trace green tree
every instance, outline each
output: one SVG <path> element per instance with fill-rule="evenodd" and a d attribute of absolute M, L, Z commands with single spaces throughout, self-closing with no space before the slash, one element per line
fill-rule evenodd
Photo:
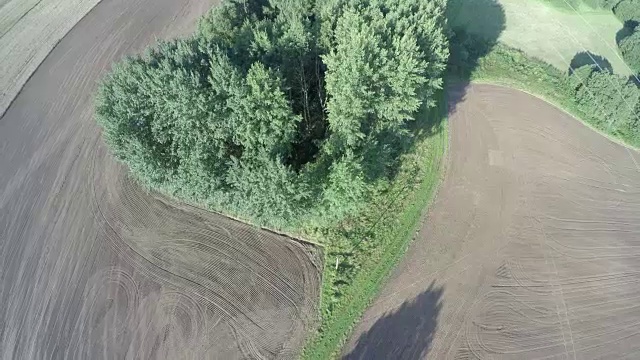
<path fill-rule="evenodd" d="M 596 115 L 594 125 L 607 132 L 628 139 L 635 139 L 638 132 L 638 115 L 637 110 L 640 103 L 640 89 L 626 78 L 613 74 L 608 71 L 597 71 L 593 65 L 587 65 L 575 70 L 571 78 L 575 86 L 575 96 L 576 102 L 591 113 Z"/>
<path fill-rule="evenodd" d="M 625 61 L 629 66 L 636 74 L 640 74 L 640 29 L 636 28 L 635 31 L 628 36 L 622 39 L 619 44 L 620 50 Z"/>
<path fill-rule="evenodd" d="M 332 31 L 327 42 L 331 49 L 323 58 L 327 67 L 326 84 L 329 97 L 327 107 L 329 114 L 329 124 L 332 134 L 327 151 L 339 154 L 362 150 L 367 145 L 384 143 L 391 137 L 408 137 L 407 125 L 421 105 L 433 106 L 432 96 L 442 85 L 442 75 L 448 55 L 447 41 L 442 31 L 444 22 L 442 2 L 395 1 L 392 7 L 384 1 L 347 1 L 341 11 L 330 12 L 338 19 L 329 21 Z M 335 1 L 329 8 L 335 7 Z"/>
<path fill-rule="evenodd" d="M 195 34 L 190 38 L 160 43 L 142 56 L 124 59 L 104 80 L 100 88 L 96 110 L 107 143 L 115 154 L 146 185 L 178 197 L 270 225 L 283 227 L 302 222 L 336 221 L 360 208 L 373 189 L 394 175 L 390 168 L 411 137 L 408 127 L 419 108 L 432 106 L 434 94 L 442 85 L 442 75 L 448 55 L 448 46 L 444 33 L 444 0 L 331 0 L 326 2 L 307 0 L 228 0 L 202 19 Z"/>
<path fill-rule="evenodd" d="M 629 21 L 636 22 L 634 23 L 640 22 L 640 0 L 620 0 L 613 9 L 614 14 L 624 23 Z"/>

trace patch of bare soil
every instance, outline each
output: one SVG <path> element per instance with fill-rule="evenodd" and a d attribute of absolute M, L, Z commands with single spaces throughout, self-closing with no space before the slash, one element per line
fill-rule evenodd
<path fill-rule="evenodd" d="M 447 174 L 423 227 L 403 260 L 355 330 L 343 353 L 347 359 L 410 359 L 535 358 L 558 359 L 639 358 L 640 349 L 640 154 L 614 143 L 586 127 L 560 110 L 530 95 L 511 89 L 487 85 L 474 85 L 451 90 L 451 139 Z"/>
<path fill-rule="evenodd" d="M 157 39 L 185 34 L 192 30 L 196 19 L 214 4 L 215 0 L 103 0 L 55 47 L 0 120 L 0 359 L 40 359 L 155 358 L 176 359 L 295 358 L 317 314 L 321 261 L 317 249 L 282 236 L 263 231 L 211 213 L 180 204 L 140 188 L 108 154 L 92 114 L 93 95 L 99 78 L 107 71 L 111 63 L 128 53 L 138 52 Z"/>

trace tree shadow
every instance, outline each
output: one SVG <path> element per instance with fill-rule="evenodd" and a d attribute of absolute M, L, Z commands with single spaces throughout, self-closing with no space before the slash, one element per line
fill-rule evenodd
<path fill-rule="evenodd" d="M 469 82 L 474 71 L 479 66 L 479 60 L 490 52 L 496 45 L 500 36 L 505 28 L 506 18 L 504 10 L 497 0 L 449 0 L 447 8 L 447 19 L 451 29 L 450 34 L 450 55 L 447 80 L 448 84 L 448 96 L 449 112 L 454 111 L 458 103 L 464 100 Z"/>
<path fill-rule="evenodd" d="M 595 65 L 599 71 L 603 71 L 607 70 L 609 73 L 613 73 L 613 68 L 611 64 L 605 57 L 587 51 L 583 52 L 580 52 L 575 55 L 571 61 L 568 71 L 569 75 L 573 74 L 574 70 L 586 65 Z"/>
<path fill-rule="evenodd" d="M 368 331 L 362 334 L 351 351 L 343 356 L 343 359 L 354 360 L 359 359 L 363 360 L 384 359 L 422 359 L 429 352 L 437 327 L 439 314 L 442 306 L 443 287 L 438 287 L 432 282 L 427 289 L 412 300 L 406 302 L 399 308 L 393 312 L 385 315 L 377 320 Z"/>
<path fill-rule="evenodd" d="M 633 20 L 629 20 L 624 22 L 624 26 L 616 33 L 616 43 L 619 45 L 621 41 L 632 34 L 638 25 L 638 22 Z"/>
<path fill-rule="evenodd" d="M 446 77 L 445 87 L 442 94 L 438 94 L 439 102 L 435 108 L 422 107 L 416 115 L 416 121 L 409 124 L 408 128 L 410 136 L 387 134 L 382 134 L 373 147 L 364 151 L 364 158 L 370 160 L 365 162 L 364 173 L 367 180 L 372 182 L 386 175 L 391 179 L 395 178 L 400 170 L 400 157 L 410 151 L 421 139 L 440 133 L 444 128 L 444 121 L 448 112 L 447 101 L 451 101 L 446 85 L 452 77 L 455 82 L 463 82 L 467 83 L 471 73 L 477 65 L 478 60 L 492 49 L 505 27 L 505 12 L 497 0 L 449 0 L 447 4 L 446 17 L 449 25 L 448 34 L 450 46 L 450 57 Z"/>

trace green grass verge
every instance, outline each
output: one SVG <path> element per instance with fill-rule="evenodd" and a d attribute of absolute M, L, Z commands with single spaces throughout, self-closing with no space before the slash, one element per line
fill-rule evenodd
<path fill-rule="evenodd" d="M 572 85 L 567 74 L 540 60 L 530 56 L 523 52 L 503 44 L 497 44 L 490 52 L 479 60 L 477 65 L 471 73 L 470 80 L 474 82 L 490 83 L 512 87 L 527 92 L 544 100 L 562 109 L 591 128 L 614 141 L 636 149 L 638 144 L 632 144 L 609 133 L 607 131 L 594 125 L 600 123 L 598 118 L 601 114 L 596 114 L 590 109 L 585 109 L 575 101 Z"/>
<path fill-rule="evenodd" d="M 325 235 L 325 264 L 323 276 L 322 319 L 319 331 L 308 340 L 302 355 L 304 359 L 328 359 L 337 357 L 351 330 L 378 292 L 387 277 L 405 253 L 419 226 L 424 212 L 433 197 L 439 181 L 448 142 L 446 121 L 446 104 L 442 93 L 440 105 L 429 114 L 418 118 L 417 141 L 411 150 L 403 156 L 401 170 L 395 179 L 385 191 L 379 193 L 363 213 Z M 351 269 L 341 269 L 340 256 L 350 256 Z M 360 238 L 353 250 L 338 249 L 341 244 L 353 244 L 353 238 Z M 346 278 L 340 279 L 346 273 L 351 274 Z M 336 270 L 336 257 L 339 263 Z"/>

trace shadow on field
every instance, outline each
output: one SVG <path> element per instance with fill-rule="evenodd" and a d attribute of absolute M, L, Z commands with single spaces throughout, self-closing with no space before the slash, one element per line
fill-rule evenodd
<path fill-rule="evenodd" d="M 394 312 L 386 315 L 377 320 L 367 332 L 361 335 L 352 351 L 344 355 L 343 359 L 353 360 L 388 359 L 423 359 L 429 351 L 437 326 L 438 318 L 442 305 L 441 300 L 443 293 L 443 287 L 436 287 L 432 281 L 430 287 L 410 301 L 406 302 Z"/>
<path fill-rule="evenodd" d="M 479 60 L 493 49 L 505 27 L 506 18 L 504 10 L 497 0 L 449 0 L 447 8 L 447 19 L 451 29 L 450 40 L 450 57 L 448 69 L 448 85 L 453 85 L 456 90 L 454 94 L 448 94 L 449 111 L 455 111 L 456 104 L 464 100 L 466 92 L 459 89 L 465 89 L 470 81 L 472 73 L 478 65 Z"/>
<path fill-rule="evenodd" d="M 620 29 L 616 34 L 616 43 L 619 45 L 621 41 L 632 34 L 637 26 L 638 26 L 638 22 L 632 20 L 628 20 L 624 22 L 623 28 Z"/>
<path fill-rule="evenodd" d="M 573 74 L 573 71 L 585 65 L 596 65 L 598 69 L 602 70 L 606 70 L 613 74 L 613 68 L 610 62 L 606 58 L 588 51 L 577 53 L 573 58 L 570 63 L 568 71 L 569 75 Z"/>

